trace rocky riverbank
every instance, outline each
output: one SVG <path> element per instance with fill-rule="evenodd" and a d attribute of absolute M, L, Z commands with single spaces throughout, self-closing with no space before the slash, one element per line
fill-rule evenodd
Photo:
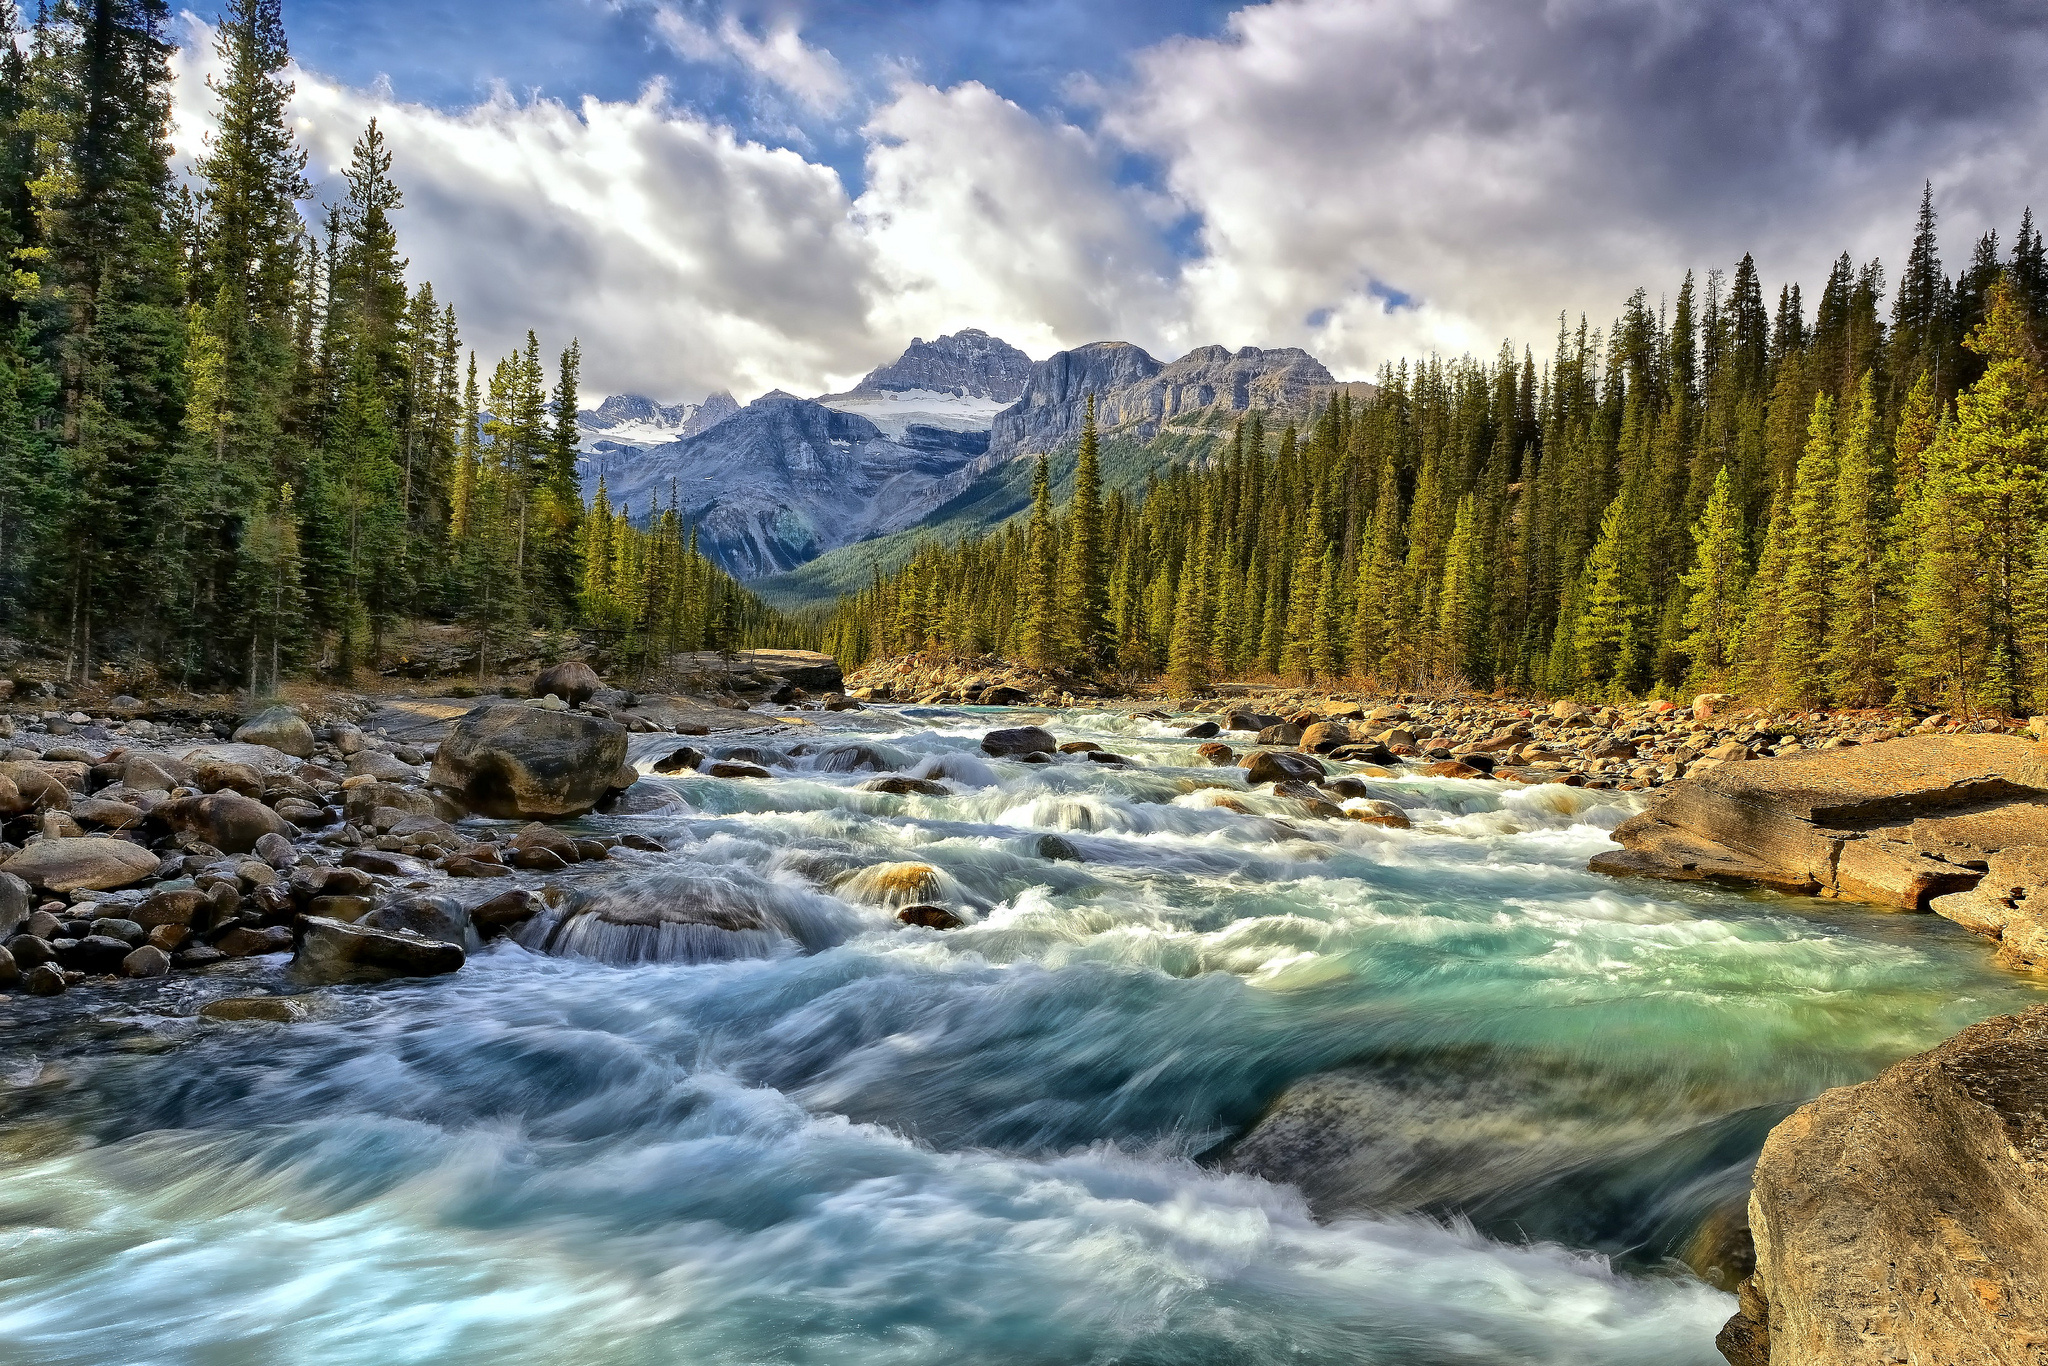
<path fill-rule="evenodd" d="M 800 726 L 802 712 L 853 706 L 833 691 L 815 699 L 783 669 L 825 689 L 839 680 L 829 658 L 783 653 L 718 661 L 721 687 L 714 697 L 639 695 L 608 687 L 581 663 L 550 668 L 524 699 L 327 695 L 306 706 L 273 705 L 244 716 L 224 698 L 73 699 L 72 709 L 15 710 L 0 717 L 0 990 L 50 996 L 99 981 L 160 976 L 244 957 L 291 951 L 305 981 L 451 971 L 467 952 L 564 901 L 572 867 L 661 847 L 641 834 L 571 837 L 549 823 L 599 808 L 615 814 L 662 810 L 668 798 L 643 786 L 626 758 L 630 735 L 699 736 Z"/>

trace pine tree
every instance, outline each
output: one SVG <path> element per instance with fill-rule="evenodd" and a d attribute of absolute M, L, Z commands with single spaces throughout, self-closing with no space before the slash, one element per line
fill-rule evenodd
<path fill-rule="evenodd" d="M 1086 401 L 1058 587 L 1063 652 L 1074 667 L 1091 671 L 1103 657 L 1109 641 L 1108 609 L 1102 519 L 1099 439 L 1096 424 L 1094 395 L 1090 394 Z"/>

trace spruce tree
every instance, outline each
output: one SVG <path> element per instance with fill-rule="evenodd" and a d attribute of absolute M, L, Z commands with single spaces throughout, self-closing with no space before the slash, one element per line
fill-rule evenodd
<path fill-rule="evenodd" d="M 1838 591 L 1833 557 L 1837 542 L 1834 520 L 1838 466 L 1834 399 L 1825 393 L 1814 398 L 1807 448 L 1797 467 L 1786 514 L 1789 519 L 1774 629 L 1772 679 L 1774 695 L 1801 706 L 1819 705 L 1827 696 L 1827 669 L 1823 657 L 1830 627 L 1829 608 Z"/>
<path fill-rule="evenodd" d="M 1103 656 L 1109 640 L 1108 613 L 1102 521 L 1100 459 L 1094 395 L 1087 397 L 1068 516 L 1063 556 L 1059 573 L 1058 593 L 1063 653 L 1075 668 L 1092 669 Z"/>
<path fill-rule="evenodd" d="M 1717 474 L 1706 506 L 1691 532 L 1695 547 L 1693 567 L 1682 579 L 1686 602 L 1682 623 L 1687 631 L 1683 649 L 1690 661 L 1693 679 L 1704 687 L 1723 683 L 1737 663 L 1744 603 L 1747 587 L 1746 534 L 1728 470 L 1725 465 Z"/>
<path fill-rule="evenodd" d="M 1872 706 L 1885 700 L 1896 624 L 1893 614 L 1893 563 L 1886 537 L 1890 514 L 1886 474 L 1879 461 L 1875 387 L 1872 374 L 1866 370 L 1840 433 L 1838 466 L 1833 497 L 1829 623 L 1825 652 L 1828 686 L 1839 705 Z"/>
<path fill-rule="evenodd" d="M 1060 620 L 1057 595 L 1058 547 L 1052 511 L 1048 458 L 1039 456 L 1034 474 L 1032 504 L 1026 537 L 1028 558 L 1022 588 L 1021 650 L 1026 661 L 1037 669 L 1053 668 L 1060 663 Z"/>

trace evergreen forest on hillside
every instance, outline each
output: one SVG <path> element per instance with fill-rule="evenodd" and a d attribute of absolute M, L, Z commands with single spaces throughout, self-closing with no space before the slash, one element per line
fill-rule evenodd
<path fill-rule="evenodd" d="M 585 510 L 576 475 L 577 347 L 569 345 L 550 376 L 534 336 L 481 382 L 453 312 L 425 282 L 409 286 L 394 224 L 402 206 L 387 145 L 373 120 L 356 143 L 343 197 L 306 226 L 307 157 L 292 131 L 280 0 L 231 0 L 217 32 L 216 132 L 182 184 L 171 165 L 168 12 L 163 0 L 50 0 L 26 33 L 10 0 L 0 0 L 0 239 L 9 261 L 0 303 L 0 632 L 63 649 L 66 676 L 90 681 L 113 661 L 180 681 L 234 682 L 256 690 L 309 667 L 346 679 L 402 620 L 462 621 L 480 631 L 480 672 L 498 640 L 539 626 L 597 628 L 623 659 L 802 636 L 703 558 L 671 509 Z"/>
<path fill-rule="evenodd" d="M 1081 672 L 1165 673 L 1180 691 L 1239 675 L 1362 681 L 1384 688 L 1465 686 L 1617 698 L 1684 689 L 1725 689 L 1798 707 L 1909 702 L 2020 713 L 2048 708 L 2048 375 L 2042 357 L 2048 261 L 2029 209 L 2009 248 L 1987 233 L 1953 280 L 1942 269 L 1930 186 L 1891 306 L 1882 264 L 1837 260 L 1810 317 L 1799 285 L 1781 287 L 1773 309 L 1750 256 L 1728 274 L 1686 275 L 1668 309 L 1639 288 L 1605 331 L 1564 324 L 1545 364 L 1505 343 L 1494 361 L 1432 359 L 1384 367 L 1374 396 L 1337 399 L 1303 425 L 1274 432 L 1251 412 L 1216 458 L 1163 472 L 1136 498 L 1102 490 L 1092 421 L 1072 459 L 1072 494 L 1056 511 L 1044 460 L 1029 518 L 954 545 L 927 544 L 905 568 L 839 601 L 825 643 L 846 662 L 921 650 L 1002 655 Z"/>

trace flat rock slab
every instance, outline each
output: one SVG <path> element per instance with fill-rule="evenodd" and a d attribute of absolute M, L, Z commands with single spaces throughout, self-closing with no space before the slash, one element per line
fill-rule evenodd
<path fill-rule="evenodd" d="M 1626 853 L 1601 855 L 1591 864 L 1596 871 L 1691 880 L 1714 878 L 1912 909 L 1925 909 L 1933 898 L 1972 887 L 1989 853 L 2011 844 L 2048 842 L 2048 797 L 2024 780 L 2033 747 L 2022 738 L 1974 736 L 1916 736 L 1878 745 L 1811 752 L 1779 759 L 1725 763 L 1667 788 L 1661 800 L 1614 832 Z"/>
<path fill-rule="evenodd" d="M 2048 1006 L 1982 1023 L 1860 1085 L 1830 1090 L 1774 1128 L 1757 1163 L 1749 1212 L 1758 1266 L 1718 1344 L 1735 1366 L 1890 1366 L 1908 1362 L 1960 1366 L 2038 1366 L 2048 1358 Z"/>

